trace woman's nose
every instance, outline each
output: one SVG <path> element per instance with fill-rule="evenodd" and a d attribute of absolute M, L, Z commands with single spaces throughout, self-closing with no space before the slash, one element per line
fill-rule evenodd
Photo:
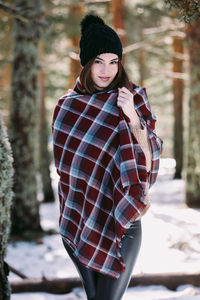
<path fill-rule="evenodd" d="M 108 66 L 106 65 L 102 65 L 101 68 L 101 72 L 103 73 L 107 73 L 108 69 Z"/>

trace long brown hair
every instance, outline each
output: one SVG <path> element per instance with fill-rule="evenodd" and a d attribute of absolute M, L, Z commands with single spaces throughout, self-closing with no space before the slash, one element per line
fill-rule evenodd
<path fill-rule="evenodd" d="M 132 90 L 132 86 L 129 79 L 127 74 L 120 60 L 118 60 L 118 71 L 114 79 L 113 80 L 103 91 L 106 91 L 114 89 L 125 86 L 127 89 Z M 93 58 L 85 65 L 80 74 L 80 81 L 83 87 L 88 92 L 86 93 L 92 94 L 98 91 L 97 90 L 95 87 L 95 84 L 91 77 L 91 67 L 93 63 L 96 58 Z"/>

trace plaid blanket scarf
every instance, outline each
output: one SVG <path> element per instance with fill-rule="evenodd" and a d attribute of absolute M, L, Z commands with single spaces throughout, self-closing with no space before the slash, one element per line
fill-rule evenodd
<path fill-rule="evenodd" d="M 156 118 L 151 112 L 145 89 L 133 84 L 134 106 L 143 125 L 147 127 L 149 140 L 152 152 L 152 165 L 150 174 L 147 174 L 145 156 L 140 146 L 130 130 L 128 123 L 129 119 L 117 105 L 117 90 L 112 90 L 105 92 L 98 92 L 92 95 L 87 94 L 77 78 L 75 88 L 76 94 L 66 95 L 60 98 L 54 112 L 52 125 L 54 157 L 57 172 L 60 177 L 58 187 L 60 206 L 59 231 L 67 244 L 74 250 L 74 254 L 83 265 L 117 279 L 126 268 L 120 251 L 121 247 L 121 239 L 125 232 L 131 226 L 131 220 L 139 215 L 145 207 L 144 190 L 148 180 L 151 185 L 156 181 L 159 165 L 159 160 L 162 149 L 162 140 L 155 134 L 155 126 Z"/>

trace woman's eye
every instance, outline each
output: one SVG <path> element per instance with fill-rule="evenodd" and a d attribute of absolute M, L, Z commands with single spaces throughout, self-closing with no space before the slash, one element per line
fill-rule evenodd
<path fill-rule="evenodd" d="M 102 62 L 98 60 L 96 60 L 95 63 L 98 64 L 102 64 Z M 119 61 L 114 61 L 109 64 L 117 64 L 118 62 Z"/>

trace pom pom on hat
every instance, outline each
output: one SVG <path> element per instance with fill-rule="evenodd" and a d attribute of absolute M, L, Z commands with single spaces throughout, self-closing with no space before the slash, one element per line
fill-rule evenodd
<path fill-rule="evenodd" d="M 105 25 L 104 21 L 98 16 L 96 15 L 88 14 L 90 15 L 86 15 L 82 20 L 80 24 L 81 26 L 81 34 L 83 34 L 83 33 L 88 27 L 90 25 L 94 23 L 102 24 Z"/>
<path fill-rule="evenodd" d="M 81 38 L 79 43 L 80 49 L 80 55 L 81 65 L 84 66 L 86 65 L 88 61 L 94 58 L 98 55 L 102 53 L 113 53 L 118 55 L 119 59 L 122 59 L 122 45 L 118 35 L 112 28 L 105 24 L 103 20 L 97 15 L 88 14 L 84 17 L 80 23 L 81 29 Z"/>

